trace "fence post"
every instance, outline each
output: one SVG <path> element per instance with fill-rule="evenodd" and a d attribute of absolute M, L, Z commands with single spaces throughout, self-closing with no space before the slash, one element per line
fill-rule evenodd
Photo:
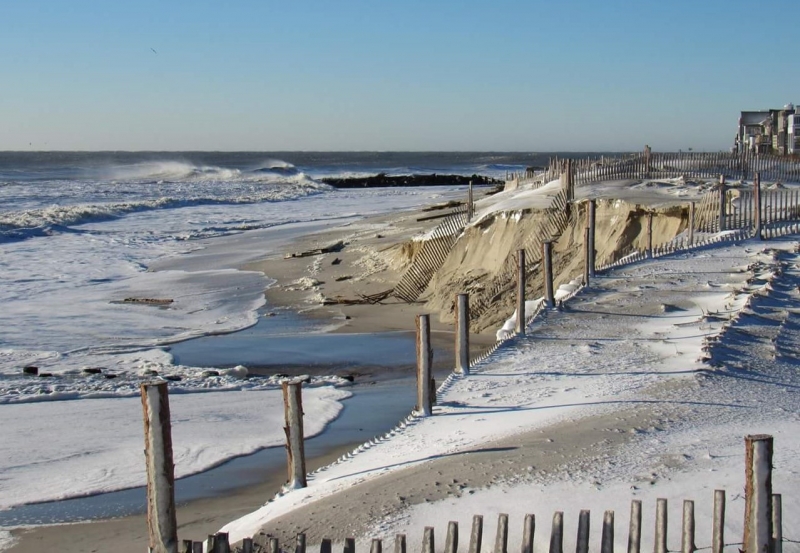
<path fill-rule="evenodd" d="M 516 335 L 525 335 L 525 323 L 526 319 L 525 308 L 525 249 L 518 249 L 518 256 L 517 281 L 517 308 L 516 331 Z"/>
<path fill-rule="evenodd" d="M 473 182 L 471 179 L 469 182 L 468 194 L 467 209 L 467 223 L 471 222 L 474 214 L 473 191 Z"/>
<path fill-rule="evenodd" d="M 690 202 L 689 209 L 689 215 L 688 238 L 688 242 L 689 246 L 693 246 L 694 242 L 694 234 L 696 214 L 696 202 Z"/>
<path fill-rule="evenodd" d="M 481 553 L 483 518 L 481 515 L 474 515 L 472 525 L 468 553 Z"/>
<path fill-rule="evenodd" d="M 498 517 L 498 523 L 495 544 L 494 553 L 507 553 L 508 533 L 508 515 L 500 513 Z"/>
<path fill-rule="evenodd" d="M 552 241 L 546 241 L 542 243 L 543 249 L 544 272 L 545 286 L 545 297 L 548 308 L 555 308 L 555 302 L 553 286 L 552 246 Z"/>
<path fill-rule="evenodd" d="M 695 527 L 694 502 L 690 500 L 684 500 L 683 507 L 682 533 L 681 548 L 681 553 L 692 553 L 696 550 L 695 539 Z"/>
<path fill-rule="evenodd" d="M 371 542 L 370 551 L 370 553 L 382 553 L 382 540 L 373 538 Z"/>
<path fill-rule="evenodd" d="M 588 226 L 584 230 L 583 248 L 584 260 L 584 265 L 583 280 L 584 286 L 588 286 L 590 281 L 590 268 L 591 258 L 590 251 L 589 236 L 590 232 Z"/>
<path fill-rule="evenodd" d="M 627 553 L 640 553 L 642 512 L 641 509 L 642 504 L 641 500 L 631 500 L 631 507 Z"/>
<path fill-rule="evenodd" d="M 754 211 L 755 229 L 755 236 L 758 240 L 762 240 L 762 211 L 761 188 L 761 184 L 760 173 L 755 173 L 754 176 L 753 186 L 755 207 Z"/>
<path fill-rule="evenodd" d="M 394 553 L 406 553 L 407 548 L 406 547 L 406 534 L 397 534 L 395 537 L 395 542 Z"/>
<path fill-rule="evenodd" d="M 535 528 L 535 515 L 531 514 L 526 514 L 524 519 L 523 528 L 523 533 L 521 549 L 521 553 L 533 553 L 534 551 L 533 547 Z"/>
<path fill-rule="evenodd" d="M 746 451 L 745 461 L 746 466 L 744 532 L 743 541 L 743 552 L 748 553 L 769 553 L 770 541 L 772 534 L 772 507 L 771 503 L 772 489 L 771 471 L 772 467 L 773 437 L 768 435 L 751 435 L 745 437 Z"/>
<path fill-rule="evenodd" d="M 720 197 L 719 202 L 719 212 L 718 216 L 719 220 L 719 228 L 720 232 L 727 230 L 726 219 L 726 212 L 727 188 L 724 182 L 724 177 L 721 181 L 718 188 L 719 188 Z"/>
<path fill-rule="evenodd" d="M 614 510 L 607 510 L 604 514 L 602 531 L 601 542 L 601 553 L 614 553 Z"/>
<path fill-rule="evenodd" d="M 288 487 L 292 489 L 303 488 L 307 486 L 304 447 L 303 416 L 302 403 L 302 383 L 283 380 L 282 386 L 285 414 L 285 425 L 284 429 L 287 441 L 288 479 Z"/>
<path fill-rule="evenodd" d="M 653 214 L 651 210 L 647 214 L 647 257 L 652 260 L 653 256 L 653 232 L 652 228 L 653 220 Z"/>
<path fill-rule="evenodd" d="M 715 490 L 714 495 L 713 513 L 712 534 L 712 553 L 723 553 L 724 545 L 725 504 L 726 498 L 724 490 Z"/>
<path fill-rule="evenodd" d="M 455 372 L 459 373 L 465 376 L 469 375 L 470 362 L 469 353 L 469 295 L 465 293 L 461 293 L 456 296 L 456 340 L 455 344 L 456 366 Z"/>
<path fill-rule="evenodd" d="M 454 521 L 450 521 L 448 524 L 448 529 L 446 537 L 444 553 L 457 553 L 458 547 L 458 523 Z"/>
<path fill-rule="evenodd" d="M 595 276 L 596 259 L 595 238 L 596 208 L 596 200 L 592 198 L 589 202 L 588 220 L 589 234 L 590 264 L 589 265 L 589 276 L 594 279 Z"/>
<path fill-rule="evenodd" d="M 771 553 L 782 553 L 782 496 L 779 494 L 772 494 L 772 524 L 771 547 Z"/>
<path fill-rule="evenodd" d="M 563 512 L 559 511 L 554 513 L 552 524 L 550 542 L 549 553 L 563 553 Z"/>
<path fill-rule="evenodd" d="M 667 499 L 661 498 L 657 498 L 655 536 L 654 553 L 667 553 Z"/>
<path fill-rule="evenodd" d="M 140 384 L 140 390 L 143 410 L 147 485 L 147 517 L 150 553 L 178 553 L 177 527 L 174 494 L 174 470 L 167 382 Z"/>
<path fill-rule="evenodd" d="M 416 343 L 417 363 L 417 404 L 416 409 L 419 415 L 426 416 L 432 416 L 432 397 L 430 381 L 431 377 L 431 369 L 433 353 L 430 344 L 430 328 L 429 315 L 425 314 L 423 315 L 418 315 L 416 319 L 417 335 Z"/>
<path fill-rule="evenodd" d="M 590 516 L 590 510 L 581 510 L 579 515 L 578 532 L 577 536 L 576 553 L 589 553 Z"/>

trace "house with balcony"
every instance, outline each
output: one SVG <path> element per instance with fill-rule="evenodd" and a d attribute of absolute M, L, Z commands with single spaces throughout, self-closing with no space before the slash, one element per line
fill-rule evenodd
<path fill-rule="evenodd" d="M 796 142 L 800 135 L 800 127 L 794 125 L 800 121 L 800 108 L 795 108 L 794 104 L 788 104 L 782 109 L 772 109 L 757 111 L 744 111 L 740 113 L 739 123 L 734 146 L 735 151 L 741 152 L 748 151 L 755 153 L 769 153 L 779 155 L 786 155 L 800 152 L 800 143 Z"/>

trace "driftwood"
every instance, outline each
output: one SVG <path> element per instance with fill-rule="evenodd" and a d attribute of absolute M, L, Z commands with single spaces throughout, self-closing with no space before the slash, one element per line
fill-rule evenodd
<path fill-rule="evenodd" d="M 325 298 L 322 304 L 325 305 L 344 305 L 377 304 L 388 298 L 393 293 L 394 289 L 390 289 L 376 294 L 366 295 L 358 294 L 359 299 L 351 299 L 338 297 L 334 298 Z"/>
<path fill-rule="evenodd" d="M 166 299 L 144 298 L 131 298 L 126 298 L 120 303 L 131 303 L 153 305 L 169 305 L 175 301 L 172 299 Z"/>
<path fill-rule="evenodd" d="M 320 248 L 298 252 L 292 253 L 288 253 L 285 255 L 285 259 L 306 257 L 328 253 L 339 252 L 344 248 L 344 241 L 340 241 L 332 245 Z"/>

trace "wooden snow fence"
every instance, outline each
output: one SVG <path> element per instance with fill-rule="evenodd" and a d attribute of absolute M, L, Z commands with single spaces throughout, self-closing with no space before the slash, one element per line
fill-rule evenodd
<path fill-rule="evenodd" d="M 712 498 L 710 544 L 697 544 L 696 533 L 695 500 L 683 500 L 679 519 L 680 553 L 689 553 L 710 549 L 712 553 L 739 551 L 743 553 L 781 553 L 784 541 L 782 526 L 782 496 L 772 491 L 773 437 L 768 435 L 745 436 L 745 501 L 741 540 L 728 542 L 725 534 L 726 520 L 726 490 L 715 490 Z M 511 551 L 533 553 L 536 535 L 536 515 L 524 514 L 520 543 L 509 546 L 509 514 L 501 513 L 498 517 L 493 545 L 484 543 L 483 515 L 473 515 L 467 543 L 460 544 L 459 522 L 449 521 L 443 547 L 437 547 L 434 526 L 425 527 L 419 547 L 410 545 L 406 534 L 396 534 L 391 545 L 395 553 L 419 552 L 424 553 L 456 553 L 460 550 L 469 553 L 507 553 Z M 204 542 L 183 540 L 181 553 L 193 553 L 205 551 L 209 553 L 309 553 L 333 553 L 334 545 L 331 539 L 322 539 L 317 547 L 307 547 L 306 534 L 298 534 L 293 543 L 281 545 L 276 537 L 260 534 L 258 542 L 248 537 L 239 546 L 231 547 L 227 533 L 217 533 Z M 668 536 L 677 530 L 670 532 L 668 500 L 660 497 L 656 502 L 652 545 L 643 543 L 642 535 L 643 521 L 642 500 L 631 500 L 627 528 L 626 553 L 649 551 L 656 553 L 668 553 Z M 575 553 L 614 553 L 615 549 L 616 518 L 614 510 L 604 510 L 600 526 L 600 539 L 593 544 L 590 540 L 591 514 L 590 510 L 580 510 L 575 531 Z M 537 550 L 552 553 L 564 553 L 566 531 L 564 511 L 556 511 L 551 518 L 549 536 L 540 530 Z M 369 553 L 384 553 L 383 539 L 374 538 L 369 541 Z M 356 553 L 355 538 L 346 538 L 340 545 L 342 553 Z"/>

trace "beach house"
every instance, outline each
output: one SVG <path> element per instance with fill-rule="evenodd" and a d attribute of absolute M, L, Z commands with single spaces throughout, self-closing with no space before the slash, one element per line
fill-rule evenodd
<path fill-rule="evenodd" d="M 756 153 L 768 153 L 780 155 L 786 155 L 800 152 L 800 144 L 797 139 L 800 134 L 800 108 L 795 108 L 794 104 L 789 103 L 781 109 L 772 109 L 756 111 L 744 111 L 740 112 L 738 128 L 734 146 L 735 150 L 740 152 L 749 151 Z"/>

